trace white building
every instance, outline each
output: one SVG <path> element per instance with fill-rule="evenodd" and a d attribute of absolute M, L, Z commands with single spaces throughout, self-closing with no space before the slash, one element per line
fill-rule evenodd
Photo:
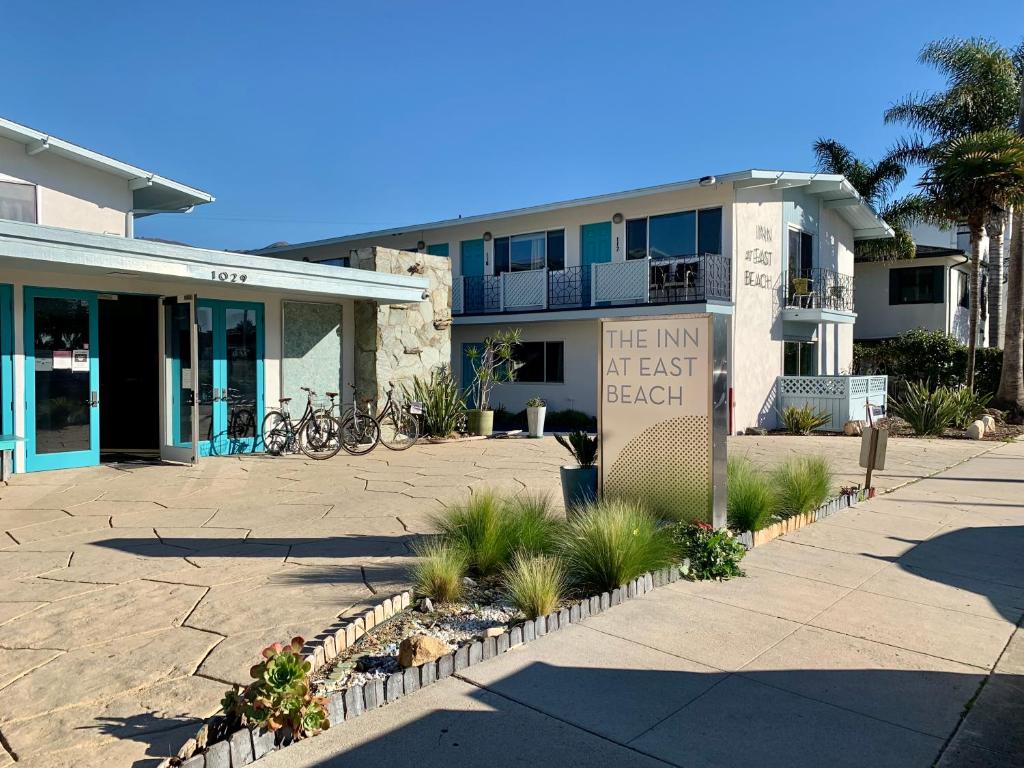
<path fill-rule="evenodd" d="M 854 324 L 853 251 L 856 239 L 892 237 L 892 232 L 842 176 L 754 170 L 520 209 L 265 249 L 260 254 L 313 262 L 343 264 L 357 248 L 373 245 L 450 256 L 453 266 L 453 368 L 466 384 L 472 376 L 463 351 L 500 328 L 520 328 L 523 336 L 518 382 L 499 386 L 492 401 L 516 412 L 533 396 L 545 398 L 551 411 L 571 408 L 595 414 L 599 317 L 689 312 L 717 312 L 731 317 L 730 383 L 732 431 L 776 424 L 776 380 L 784 374 L 835 375 L 850 371 Z"/>
<path fill-rule="evenodd" d="M 257 433 L 266 405 L 276 405 L 282 393 L 301 398 L 300 385 L 339 390 L 353 364 L 354 301 L 420 303 L 429 284 L 426 278 L 295 262 L 132 239 L 134 217 L 181 211 L 214 201 L 210 194 L 18 124 L 0 118 L 0 446 L 6 461 L 13 447 L 15 471 L 83 466 L 127 456 L 192 461 L 202 455 L 259 449 Z"/>

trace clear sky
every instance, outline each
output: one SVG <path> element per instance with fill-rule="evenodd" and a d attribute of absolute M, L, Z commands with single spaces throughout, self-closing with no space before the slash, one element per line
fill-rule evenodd
<path fill-rule="evenodd" d="M 292 242 L 498 210 L 750 168 L 812 170 L 811 142 L 820 135 L 838 138 L 869 157 L 881 154 L 899 132 L 881 124 L 881 111 L 898 97 L 939 84 L 933 74 L 915 62 L 924 42 L 949 35 L 991 35 L 1009 46 L 1024 36 L 1024 3 L 1019 0 L 820 0 L 676 2 L 532 2 L 365 0 L 361 2 L 221 0 L 191 3 L 57 0 L 42 5 L 0 0 L 0 31 L 4 63 L 0 86 L 0 115 L 211 192 L 218 200 L 187 215 L 162 215 L 140 221 L 136 232 L 210 247 L 255 248 L 280 240 Z"/>

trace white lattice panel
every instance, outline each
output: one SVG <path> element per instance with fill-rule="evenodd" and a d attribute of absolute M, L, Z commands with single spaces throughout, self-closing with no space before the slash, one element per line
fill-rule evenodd
<path fill-rule="evenodd" d="M 504 298 L 504 310 L 523 308 L 546 308 L 547 290 L 547 269 L 538 269 L 529 271 L 507 272 L 502 274 Z"/>
<path fill-rule="evenodd" d="M 626 301 L 640 303 L 647 302 L 649 295 L 649 263 L 647 259 L 638 259 L 629 261 L 592 264 L 591 290 L 594 302 L 607 302 Z"/>
<path fill-rule="evenodd" d="M 452 314 L 462 314 L 464 305 L 463 299 L 464 295 L 464 281 L 462 277 L 457 277 L 453 280 L 452 293 Z"/>
<path fill-rule="evenodd" d="M 799 376 L 786 376 L 781 379 L 780 391 L 782 395 L 803 395 L 819 397 L 845 398 L 847 394 L 847 387 L 848 377 L 821 377 Z"/>

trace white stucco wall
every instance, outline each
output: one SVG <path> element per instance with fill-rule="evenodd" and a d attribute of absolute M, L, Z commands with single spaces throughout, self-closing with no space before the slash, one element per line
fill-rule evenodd
<path fill-rule="evenodd" d="M 37 185 L 37 212 L 39 224 L 106 234 L 125 235 L 126 213 L 131 209 L 133 197 L 127 180 L 81 164 L 45 151 L 32 155 L 27 154 L 24 144 L 0 137 L 0 180 L 25 182 Z"/>

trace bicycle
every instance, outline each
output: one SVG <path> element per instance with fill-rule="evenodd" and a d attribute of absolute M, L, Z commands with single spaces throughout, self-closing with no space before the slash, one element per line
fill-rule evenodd
<path fill-rule="evenodd" d="M 420 432 L 419 422 L 417 415 L 422 413 L 422 405 L 414 402 L 403 408 L 393 397 L 395 386 L 390 383 L 385 406 L 376 417 L 381 427 L 381 442 L 388 448 L 395 451 L 406 450 L 417 442 Z"/>
<path fill-rule="evenodd" d="M 340 437 L 341 447 L 353 455 L 365 455 L 372 451 L 381 440 L 381 427 L 377 420 L 367 411 L 360 408 L 354 403 L 348 408 L 342 411 L 339 403 L 334 402 L 339 393 L 335 392 L 327 392 L 326 394 L 330 400 L 330 405 L 320 411 L 333 418 L 340 424 Z M 335 410 L 339 410 L 339 417 L 334 417 Z"/>
<path fill-rule="evenodd" d="M 287 452 L 294 452 L 297 448 L 310 458 L 317 460 L 329 459 L 337 454 L 343 446 L 342 427 L 338 420 L 322 409 L 314 406 L 315 391 L 305 387 L 300 388 L 307 393 L 307 401 L 305 411 L 297 423 L 293 420 L 288 409 L 288 404 L 292 398 L 288 397 L 280 398 L 280 409 L 268 411 L 264 417 L 261 427 L 261 435 L 265 451 L 271 455 L 277 456 Z"/>

